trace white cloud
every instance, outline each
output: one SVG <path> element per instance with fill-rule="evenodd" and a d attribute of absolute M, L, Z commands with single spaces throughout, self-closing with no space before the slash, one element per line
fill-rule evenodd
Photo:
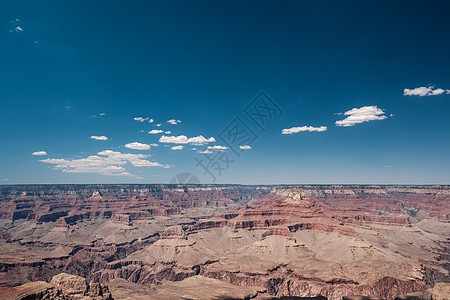
<path fill-rule="evenodd" d="M 428 96 L 433 96 L 440 95 L 445 93 L 450 94 L 450 90 L 445 90 L 441 88 L 438 88 L 434 89 L 434 86 L 430 86 L 426 87 L 420 87 L 412 89 L 404 89 L 404 91 L 403 95 L 406 96 L 421 96 L 419 97 Z"/>
<path fill-rule="evenodd" d="M 23 30 L 20 26 L 16 26 L 15 29 L 16 32 L 23 32 Z"/>
<path fill-rule="evenodd" d="M 307 132 L 305 131 L 312 132 L 322 132 L 327 130 L 327 127 L 325 126 L 316 127 L 310 126 L 303 126 L 299 127 L 293 127 L 285 129 L 282 130 L 282 134 L 291 134 L 301 132 Z"/>
<path fill-rule="evenodd" d="M 5 178 L 3 179 L 1 180 L 3 181 L 8 181 L 10 179 Z"/>
<path fill-rule="evenodd" d="M 163 133 L 167 134 L 171 134 L 171 131 L 166 131 Z"/>
<path fill-rule="evenodd" d="M 150 146 L 154 147 L 158 147 L 159 145 L 155 143 L 151 143 L 153 144 L 150 144 Z"/>
<path fill-rule="evenodd" d="M 171 147 L 171 150 L 182 150 L 184 146 L 180 145 L 176 146 Z"/>
<path fill-rule="evenodd" d="M 238 147 L 242 150 L 248 150 L 252 149 L 251 146 L 247 145 L 241 145 Z"/>
<path fill-rule="evenodd" d="M 103 141 L 108 140 L 108 137 L 104 136 L 91 136 L 90 138 L 92 139 L 99 140 Z"/>
<path fill-rule="evenodd" d="M 154 119 L 150 118 L 152 119 L 148 119 L 150 120 L 147 122 L 152 123 L 154 122 Z"/>
<path fill-rule="evenodd" d="M 199 151 L 198 152 L 198 153 L 203 154 L 210 154 L 214 153 L 210 150 L 206 149 L 207 150 Z"/>
<path fill-rule="evenodd" d="M 385 114 L 383 110 L 378 108 L 377 106 L 365 106 L 360 108 L 354 108 L 344 113 L 347 117 L 345 119 L 341 120 L 335 122 L 336 126 L 348 127 L 353 126 L 357 124 L 377 120 L 383 120 L 387 118 L 384 114 Z"/>
<path fill-rule="evenodd" d="M 159 127 L 163 124 L 155 124 L 156 127 Z"/>
<path fill-rule="evenodd" d="M 214 137 L 211 137 L 208 139 L 200 135 L 196 137 L 188 138 L 188 137 L 184 135 L 176 136 L 166 136 L 164 135 L 160 137 L 159 142 L 164 143 L 185 144 L 202 145 L 206 143 L 216 142 L 215 141 Z"/>
<path fill-rule="evenodd" d="M 167 120 L 166 122 L 173 125 L 178 125 L 176 124 L 180 123 L 182 122 L 179 120 L 173 119 L 169 119 L 171 120 Z"/>
<path fill-rule="evenodd" d="M 137 142 L 133 142 L 125 145 L 126 148 L 137 150 L 148 150 L 150 149 L 150 145 Z"/>
<path fill-rule="evenodd" d="M 146 160 L 149 155 L 139 154 L 130 154 L 118 152 L 110 150 L 105 150 L 86 158 L 76 159 L 45 159 L 40 161 L 54 165 L 54 169 L 60 170 L 67 173 L 94 173 L 113 176 L 126 176 L 139 177 L 126 171 L 126 170 L 123 166 L 128 163 L 135 167 L 162 167 L 167 168 L 168 166 Z"/>
<path fill-rule="evenodd" d="M 157 134 L 162 133 L 165 131 L 161 130 L 154 129 L 148 132 L 150 134 Z"/>
<path fill-rule="evenodd" d="M 189 143 L 195 145 L 202 145 L 206 143 L 216 142 L 214 141 L 216 141 L 214 137 L 210 137 L 209 139 L 205 138 L 201 135 L 200 135 L 196 137 L 189 138 Z"/>
<path fill-rule="evenodd" d="M 102 117 L 106 116 L 106 113 L 98 113 L 100 114 L 92 115 L 90 116 L 94 118 Z"/>
<path fill-rule="evenodd" d="M 220 151 L 224 151 L 224 150 L 228 149 L 228 147 L 217 145 L 213 146 L 208 146 L 207 149 L 212 150 Z"/>
<path fill-rule="evenodd" d="M 134 120 L 141 122 L 144 122 L 149 120 L 149 117 L 144 117 L 146 118 L 142 117 L 134 117 Z"/>
<path fill-rule="evenodd" d="M 32 155 L 39 156 L 43 156 L 47 155 L 47 152 L 45 151 L 35 151 L 37 152 L 33 152 Z"/>

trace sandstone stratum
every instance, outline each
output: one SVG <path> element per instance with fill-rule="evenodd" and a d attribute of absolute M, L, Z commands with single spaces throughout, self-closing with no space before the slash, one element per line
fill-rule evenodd
<path fill-rule="evenodd" d="M 284 297 L 314 297 L 322 299 L 450 299 L 450 186 L 296 185 L 252 186 L 232 185 L 18 185 L 0 187 L 0 299 L 276 299 Z"/>

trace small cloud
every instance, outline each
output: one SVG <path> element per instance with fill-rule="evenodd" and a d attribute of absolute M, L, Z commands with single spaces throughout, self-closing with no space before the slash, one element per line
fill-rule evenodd
<path fill-rule="evenodd" d="M 188 138 L 188 137 L 184 135 L 176 136 L 166 136 L 164 135 L 160 137 L 159 142 L 162 143 L 186 144 L 201 145 L 208 143 L 215 142 L 215 141 L 214 137 L 206 138 L 201 135 L 194 137 Z"/>
<path fill-rule="evenodd" d="M 391 168 L 391 165 L 385 165 L 385 168 Z"/>
<path fill-rule="evenodd" d="M 135 121 L 144 122 L 149 120 L 149 117 L 144 117 L 146 118 L 142 117 L 135 117 L 133 118 Z"/>
<path fill-rule="evenodd" d="M 153 123 L 154 122 L 154 118 L 153 120 L 152 118 L 148 120 L 149 123 Z"/>
<path fill-rule="evenodd" d="M 165 131 L 161 130 L 154 129 L 148 132 L 150 134 L 157 134 L 162 133 Z"/>
<path fill-rule="evenodd" d="M 108 140 L 108 137 L 104 136 L 94 136 L 94 135 L 90 137 L 92 139 L 99 140 L 103 141 Z"/>
<path fill-rule="evenodd" d="M 169 119 L 171 120 L 167 120 L 166 122 L 173 125 L 178 125 L 176 124 L 180 123 L 182 122 L 179 120 L 173 119 Z"/>
<path fill-rule="evenodd" d="M 20 26 L 16 26 L 15 29 L 16 32 L 23 32 L 23 30 Z"/>
<path fill-rule="evenodd" d="M 176 146 L 171 147 L 171 150 L 182 150 L 184 146 L 180 145 Z"/>
<path fill-rule="evenodd" d="M 158 147 L 159 145 L 155 143 L 151 143 L 153 144 L 150 144 L 150 146 L 154 147 Z"/>
<path fill-rule="evenodd" d="M 241 145 L 238 147 L 242 150 L 248 150 L 252 149 L 251 146 L 247 145 Z"/>
<path fill-rule="evenodd" d="M 107 114 L 105 113 L 100 113 L 99 116 L 105 116 Z"/>
<path fill-rule="evenodd" d="M 282 130 L 282 134 L 292 134 L 300 132 L 322 132 L 327 130 L 327 127 L 325 126 L 316 127 L 310 126 L 302 126 L 300 127 L 293 127 L 285 129 Z"/>
<path fill-rule="evenodd" d="M 217 145 L 213 146 L 208 146 L 207 149 L 212 150 L 219 151 L 223 151 L 227 149 L 228 149 L 228 147 Z"/>
<path fill-rule="evenodd" d="M 345 119 L 341 120 L 335 122 L 336 126 L 347 127 L 353 126 L 357 124 L 377 120 L 383 120 L 387 118 L 384 111 L 376 106 L 364 106 L 360 108 L 354 108 L 344 113 L 347 117 Z"/>
<path fill-rule="evenodd" d="M 194 151 L 195 151 L 199 150 L 198 149 L 194 147 L 195 148 L 190 149 Z"/>
<path fill-rule="evenodd" d="M 137 142 L 133 142 L 125 145 L 125 147 L 130 149 L 137 150 L 148 150 L 150 149 L 150 145 Z"/>
<path fill-rule="evenodd" d="M 167 134 L 171 134 L 171 131 L 166 131 L 163 133 Z"/>
<path fill-rule="evenodd" d="M 5 178 L 3 179 L 1 180 L 3 181 L 8 181 L 10 179 Z"/>
<path fill-rule="evenodd" d="M 45 151 L 35 151 L 37 152 L 33 152 L 32 155 L 37 156 L 43 156 L 47 155 L 47 152 Z"/>
<path fill-rule="evenodd" d="M 206 149 L 207 150 L 199 151 L 198 152 L 198 153 L 203 154 L 210 154 L 214 153 L 210 150 Z"/>
<path fill-rule="evenodd" d="M 155 124 L 156 127 L 159 127 L 163 124 Z"/>
<path fill-rule="evenodd" d="M 435 90 L 434 86 L 430 86 L 426 87 L 420 87 L 412 89 L 404 89 L 404 91 L 403 95 L 406 96 L 421 96 L 419 97 L 428 96 L 434 96 L 441 95 L 445 93 L 450 94 L 450 90 L 445 90 L 441 88 L 436 88 Z"/>

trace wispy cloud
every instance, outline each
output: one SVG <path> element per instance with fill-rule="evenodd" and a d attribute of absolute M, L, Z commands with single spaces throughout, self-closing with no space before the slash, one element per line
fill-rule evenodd
<path fill-rule="evenodd" d="M 37 152 L 33 152 L 32 155 L 37 156 L 43 156 L 47 155 L 47 152 L 45 151 L 35 151 Z"/>
<path fill-rule="evenodd" d="M 166 136 L 164 135 L 160 137 L 159 142 L 162 143 L 184 144 L 202 145 L 206 143 L 216 142 L 215 141 L 214 137 L 206 138 L 201 135 L 194 137 L 188 138 L 188 137 L 184 135 L 176 136 Z"/>
<path fill-rule="evenodd" d="M 176 146 L 171 147 L 171 150 L 182 150 L 184 146 L 180 145 Z"/>
<path fill-rule="evenodd" d="M 357 124 L 377 120 L 383 120 L 387 118 L 384 111 L 376 106 L 364 106 L 360 108 L 354 108 L 344 113 L 345 116 L 348 116 L 344 119 L 335 122 L 336 126 L 347 127 L 353 126 Z"/>
<path fill-rule="evenodd" d="M 24 31 L 22 27 L 18 24 L 21 24 L 21 20 L 17 18 L 15 19 L 10 21 L 10 22 L 12 26 L 10 30 L 7 31 L 11 32 L 22 32 Z"/>
<path fill-rule="evenodd" d="M 445 93 L 450 95 L 450 90 L 445 90 L 441 88 L 436 88 L 436 90 L 434 86 L 430 86 L 426 87 L 420 87 L 412 89 L 404 89 L 404 91 L 403 95 L 406 96 L 421 96 L 419 97 L 428 96 L 434 96 L 441 95 Z"/>
<path fill-rule="evenodd" d="M 158 123 L 160 124 L 155 124 L 156 127 L 160 127 L 162 124 Z"/>
<path fill-rule="evenodd" d="M 94 118 L 106 116 L 106 113 L 98 113 L 100 114 L 92 115 L 91 116 L 91 117 L 95 117 Z"/>
<path fill-rule="evenodd" d="M 138 154 L 130 154 L 109 150 L 105 150 L 86 158 L 76 159 L 45 159 L 40 161 L 42 162 L 54 165 L 54 169 L 60 170 L 67 173 L 94 173 L 112 176 L 126 176 L 139 177 L 126 171 L 127 170 L 123 167 L 128 163 L 135 167 L 162 167 L 166 168 L 169 167 L 156 162 L 152 162 L 146 159 L 150 155 Z"/>
<path fill-rule="evenodd" d="M 252 149 L 251 146 L 247 145 L 241 145 L 238 147 L 242 150 L 248 150 Z"/>
<path fill-rule="evenodd" d="M 300 127 L 293 127 L 285 129 L 282 130 L 282 134 L 292 134 L 300 132 L 322 132 L 327 130 L 327 127 L 325 126 L 316 127 L 310 126 L 302 126 Z"/>
<path fill-rule="evenodd" d="M 210 154 L 214 153 L 210 150 L 206 149 L 207 150 L 199 151 L 198 152 L 198 153 L 203 154 Z"/>
<path fill-rule="evenodd" d="M 216 145 L 214 146 L 208 146 L 207 149 L 212 150 L 219 151 L 223 151 L 229 148 L 225 146 Z"/>
<path fill-rule="evenodd" d="M 92 139 L 99 140 L 103 141 L 108 140 L 108 137 L 104 136 L 96 136 L 94 135 L 90 137 Z"/>
<path fill-rule="evenodd" d="M 162 133 L 165 131 L 161 130 L 154 129 L 148 132 L 150 134 L 157 134 Z"/>
<path fill-rule="evenodd" d="M 147 117 L 136 117 L 132 118 L 136 121 L 143 122 L 149 121 L 147 122 L 152 123 L 155 121 L 151 118 Z"/>
<path fill-rule="evenodd" d="M 9 181 L 9 179 L 5 178 L 0 180 L 4 181 Z"/>
<path fill-rule="evenodd" d="M 125 145 L 125 147 L 130 149 L 137 150 L 149 150 L 151 146 L 147 144 L 137 142 L 133 142 Z"/>
<path fill-rule="evenodd" d="M 179 120 L 173 119 L 169 119 L 171 120 L 167 120 L 166 122 L 173 125 L 178 125 L 176 124 L 180 123 L 182 122 Z"/>

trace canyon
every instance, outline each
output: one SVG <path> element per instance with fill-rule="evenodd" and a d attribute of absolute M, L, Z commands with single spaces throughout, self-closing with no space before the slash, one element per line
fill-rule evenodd
<path fill-rule="evenodd" d="M 95 299 L 276 299 L 284 297 L 315 297 L 319 299 L 409 299 L 450 299 L 450 186 L 350 185 L 269 185 L 263 186 L 221 185 L 12 185 L 0 187 L 0 297 L 6 299 Z"/>

